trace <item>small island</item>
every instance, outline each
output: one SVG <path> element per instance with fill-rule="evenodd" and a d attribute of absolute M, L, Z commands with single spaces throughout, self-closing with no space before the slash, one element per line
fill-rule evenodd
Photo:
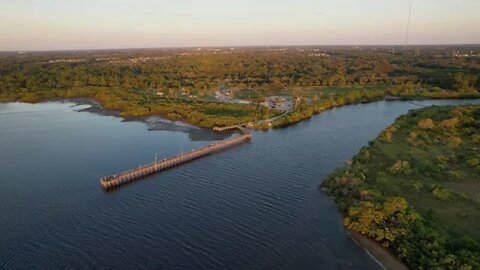
<path fill-rule="evenodd" d="M 331 195 L 344 215 L 344 226 L 354 233 L 367 236 L 391 251 L 401 260 L 413 269 L 480 269 L 480 105 L 469 105 L 467 106 L 435 106 L 412 111 L 400 117 L 367 146 L 363 147 L 351 161 L 347 161 L 345 167 L 335 171 L 321 184 L 321 188 Z"/>

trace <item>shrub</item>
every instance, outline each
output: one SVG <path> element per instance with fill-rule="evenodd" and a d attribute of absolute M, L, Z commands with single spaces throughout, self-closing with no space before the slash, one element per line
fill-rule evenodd
<path fill-rule="evenodd" d="M 459 145 L 463 143 L 462 139 L 460 137 L 454 136 L 452 136 L 448 138 L 448 146 L 452 148 L 456 148 L 460 146 Z"/>
<path fill-rule="evenodd" d="M 428 118 L 426 119 L 422 119 L 417 122 L 417 126 L 421 128 L 422 129 L 431 129 L 435 128 L 435 125 L 432 119 Z"/>
<path fill-rule="evenodd" d="M 455 128 L 459 122 L 458 118 L 456 117 L 452 117 L 454 118 L 447 119 L 442 121 L 441 123 L 442 127 L 450 129 L 453 128 Z"/>
<path fill-rule="evenodd" d="M 436 199 L 443 200 L 448 200 L 452 198 L 452 193 L 447 190 L 444 188 L 439 186 L 435 186 L 432 190 L 432 194 Z"/>
<path fill-rule="evenodd" d="M 471 138 L 473 142 L 473 143 L 478 144 L 480 144 L 480 135 L 476 134 L 473 134 L 471 137 Z"/>
<path fill-rule="evenodd" d="M 442 164 L 446 164 L 449 160 L 449 158 L 443 155 L 437 155 L 436 157 L 435 155 L 435 159 L 438 163 Z"/>
<path fill-rule="evenodd" d="M 428 159 L 422 159 L 415 162 L 415 166 L 414 168 L 416 173 L 422 173 L 428 176 L 432 176 L 439 175 L 443 171 L 445 167 L 444 164 L 440 163 L 436 163 Z"/>
<path fill-rule="evenodd" d="M 415 132 L 413 131 L 409 133 L 409 137 L 406 140 L 409 145 L 413 148 L 415 148 L 419 146 L 422 142 L 420 141 L 417 142 L 418 134 Z"/>
<path fill-rule="evenodd" d="M 363 163 L 368 161 L 371 160 L 372 155 L 371 154 L 367 148 L 362 148 L 360 151 L 359 157 L 359 161 L 363 162 Z"/>
<path fill-rule="evenodd" d="M 420 181 L 413 181 L 411 185 L 412 190 L 416 192 L 421 191 L 424 186 L 424 184 Z"/>
<path fill-rule="evenodd" d="M 408 233 L 408 229 L 407 228 L 410 222 L 418 219 L 418 215 L 407 211 L 408 205 L 405 199 L 401 197 L 394 197 L 382 204 L 369 202 L 361 202 L 358 207 L 351 207 L 348 211 L 347 217 L 344 220 L 345 226 L 350 229 L 373 238 L 384 246 L 387 247 L 398 238 Z"/>
<path fill-rule="evenodd" d="M 462 116 L 463 112 L 462 113 L 462 108 L 458 107 L 456 107 L 452 110 L 452 114 L 455 116 Z"/>
<path fill-rule="evenodd" d="M 448 171 L 448 173 L 449 177 L 453 180 L 461 180 L 465 178 L 465 173 L 461 171 L 457 170 L 452 170 Z"/>
<path fill-rule="evenodd" d="M 387 128 L 379 135 L 381 141 L 387 142 L 391 142 L 392 140 L 393 133 L 396 131 L 396 127 L 395 126 L 391 126 Z"/>
<path fill-rule="evenodd" d="M 480 164 L 480 160 L 476 158 L 471 158 L 473 159 L 469 159 L 467 162 L 472 168 L 476 167 Z"/>
<path fill-rule="evenodd" d="M 410 163 L 407 161 L 401 160 L 397 160 L 388 170 L 393 173 L 395 174 L 408 173 L 410 170 Z"/>

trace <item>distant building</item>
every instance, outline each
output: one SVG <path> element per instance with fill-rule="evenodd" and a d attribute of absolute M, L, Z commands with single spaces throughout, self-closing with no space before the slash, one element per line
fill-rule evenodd
<path fill-rule="evenodd" d="M 265 101 L 260 103 L 260 105 L 261 105 L 274 109 L 285 111 L 290 111 L 293 107 L 293 102 L 292 97 L 286 96 L 269 96 L 271 97 L 267 97 Z"/>
<path fill-rule="evenodd" d="M 232 91 L 229 87 L 225 86 L 221 86 L 220 88 L 220 92 L 224 95 L 230 96 L 231 94 L 232 96 Z"/>
<path fill-rule="evenodd" d="M 277 109 L 281 108 L 284 101 L 283 99 L 279 98 L 274 98 L 276 99 L 272 99 L 271 102 L 271 106 L 276 109 Z"/>

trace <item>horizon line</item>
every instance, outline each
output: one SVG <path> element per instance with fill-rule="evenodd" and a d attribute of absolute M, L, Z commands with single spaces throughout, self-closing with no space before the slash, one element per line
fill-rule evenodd
<path fill-rule="evenodd" d="M 417 47 L 442 46 L 446 47 L 451 46 L 480 46 L 480 43 L 426 43 L 424 44 L 407 44 L 409 45 L 401 44 L 341 44 L 331 45 L 323 44 L 307 44 L 299 45 L 301 44 L 283 45 L 226 45 L 212 46 L 174 46 L 142 47 L 132 47 L 110 48 L 95 48 L 73 49 L 43 49 L 21 50 L 0 50 L 0 53 L 10 53 L 15 52 L 19 53 L 24 52 L 24 53 L 37 52 L 77 52 L 100 51 L 111 51 L 134 50 L 149 50 L 162 49 L 166 50 L 181 49 L 207 49 L 230 48 L 285 48 L 308 47 L 402 47 L 400 48 Z"/>

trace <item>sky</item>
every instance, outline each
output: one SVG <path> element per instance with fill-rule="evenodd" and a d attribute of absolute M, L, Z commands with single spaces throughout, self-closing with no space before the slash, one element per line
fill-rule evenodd
<path fill-rule="evenodd" d="M 410 0 L 224 0 L 11 0 L 0 0 L 0 51 L 79 49 L 176 47 L 297 45 L 403 45 L 405 40 Z M 408 44 L 480 44 L 480 0 L 413 0 L 410 28 L 408 38 Z"/>

